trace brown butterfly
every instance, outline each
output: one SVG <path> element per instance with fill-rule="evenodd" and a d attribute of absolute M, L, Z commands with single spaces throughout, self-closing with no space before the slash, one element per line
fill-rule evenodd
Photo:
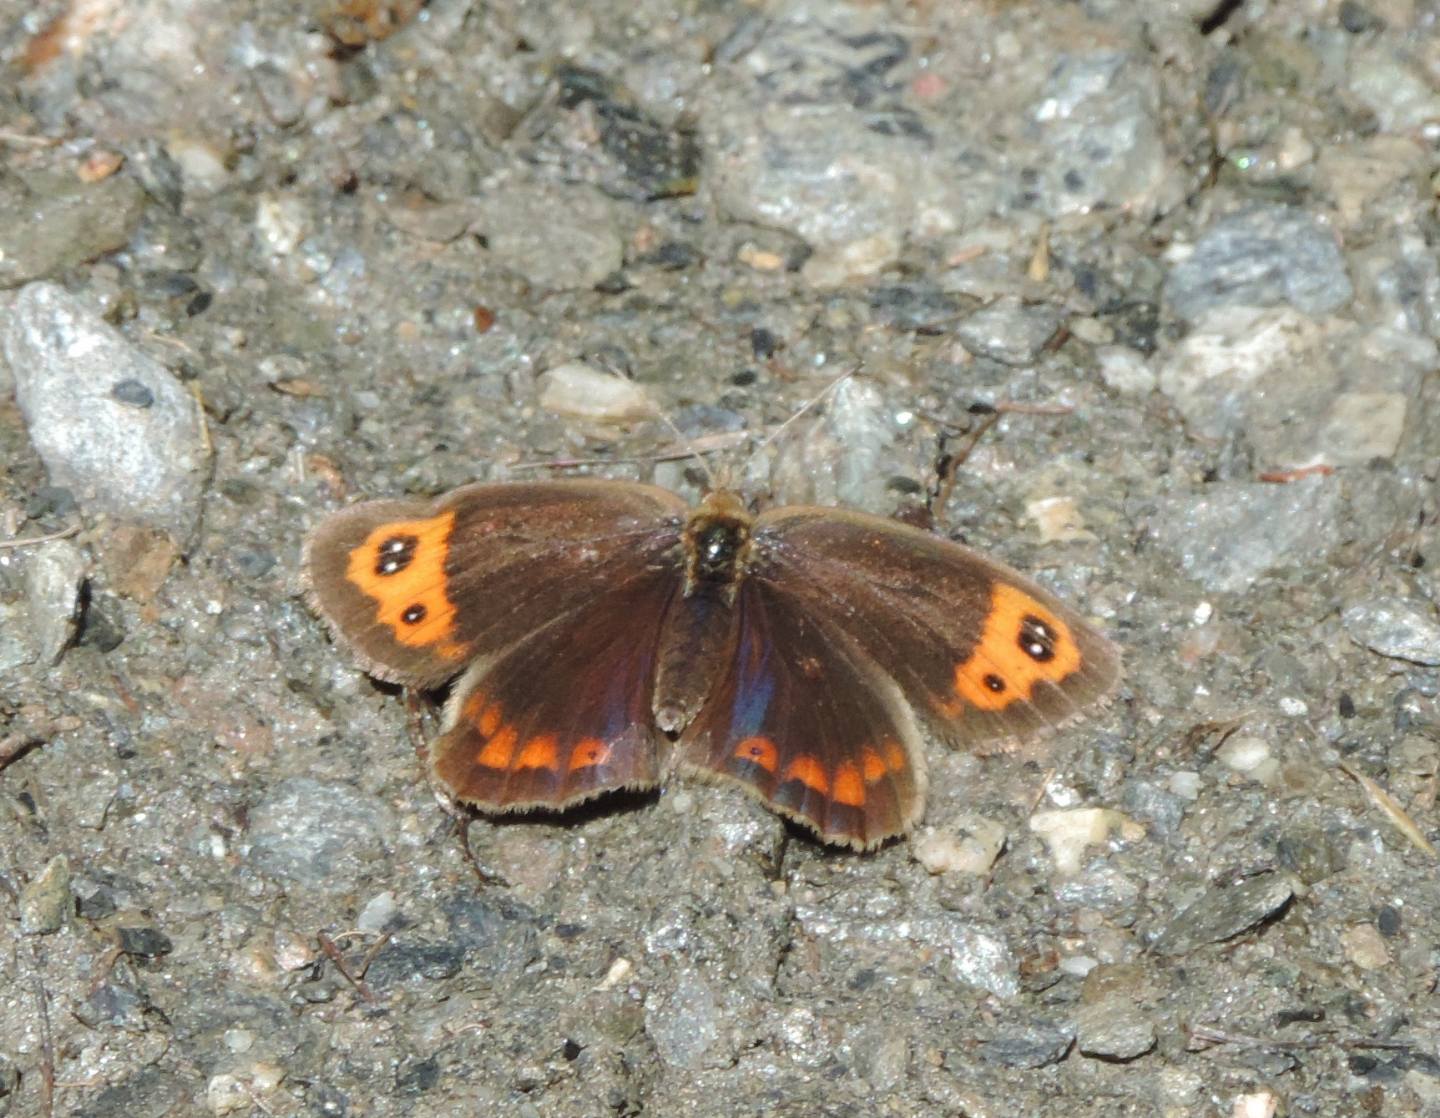
<path fill-rule="evenodd" d="M 693 509 L 672 492 L 639 483 L 571 480 L 470 485 L 432 501 L 373 501 L 342 510 L 322 523 L 306 543 L 304 567 L 313 605 L 373 676 L 411 686 L 434 687 L 460 674 L 429 758 L 435 780 L 457 800 L 489 812 L 564 808 L 615 789 L 654 789 L 673 766 L 732 781 L 829 842 L 866 850 L 909 830 L 922 814 L 926 787 L 922 727 L 957 747 L 1026 734 L 1062 722 L 1107 693 L 1119 675 L 1118 651 L 1070 608 L 1012 570 L 969 549 L 897 522 L 838 508 L 779 507 L 754 516 L 732 491 L 715 490 Z"/>

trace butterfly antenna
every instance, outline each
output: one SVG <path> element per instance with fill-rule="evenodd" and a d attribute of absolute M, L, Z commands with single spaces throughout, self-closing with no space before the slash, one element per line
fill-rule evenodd
<path fill-rule="evenodd" d="M 666 410 L 657 405 L 655 410 L 657 416 L 673 435 L 678 445 L 684 447 L 687 455 L 696 462 L 705 476 L 707 489 L 711 491 L 721 487 L 709 465 L 692 440 L 679 429 Z"/>
<path fill-rule="evenodd" d="M 759 454 L 765 450 L 793 424 L 828 395 L 835 391 L 839 386 L 859 372 L 858 366 L 842 373 L 836 377 L 795 411 L 782 423 L 767 435 L 757 446 L 754 453 Z"/>

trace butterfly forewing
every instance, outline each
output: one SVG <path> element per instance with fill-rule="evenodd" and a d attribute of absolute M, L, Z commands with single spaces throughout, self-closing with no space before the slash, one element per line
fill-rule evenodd
<path fill-rule="evenodd" d="M 891 679 L 844 633 L 777 586 L 750 580 L 741 585 L 736 604 L 734 650 L 702 710 L 680 739 L 681 759 L 686 766 L 739 783 L 766 803 L 814 829 L 826 841 L 866 849 L 909 829 L 923 807 L 924 773 L 920 741 L 913 718 Z"/>
<path fill-rule="evenodd" d="M 447 712 L 446 731 L 431 748 L 431 767 L 438 780 L 458 800 L 493 812 L 536 807 L 561 808 L 613 789 L 653 787 L 658 781 L 656 742 L 650 711 L 660 627 L 680 584 L 678 568 L 636 571 L 487 663 L 478 663 L 457 686 Z"/>
<path fill-rule="evenodd" d="M 354 648 L 367 670 L 378 677 L 414 686 L 435 686 L 458 674 L 474 659 L 495 654 L 581 605 L 617 581 L 677 547 L 686 502 L 663 489 L 631 483 L 576 481 L 557 483 L 482 484 L 464 487 L 434 501 L 377 501 L 356 505 L 327 519 L 306 542 L 304 567 L 312 599 L 339 638 Z"/>
<path fill-rule="evenodd" d="M 1013 571 L 966 548 L 896 522 L 845 510 L 781 507 L 757 520 L 751 579 L 780 586 L 797 597 L 810 613 L 846 633 L 895 679 L 920 717 L 952 743 L 976 746 L 987 741 L 1020 736 L 1064 722 L 1113 687 L 1120 665 L 1113 645 L 1055 597 Z"/>

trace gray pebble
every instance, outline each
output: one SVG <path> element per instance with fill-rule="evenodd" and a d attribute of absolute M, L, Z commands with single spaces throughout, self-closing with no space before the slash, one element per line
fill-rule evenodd
<path fill-rule="evenodd" d="M 1398 598 L 1391 597 L 1370 600 L 1347 608 L 1341 618 L 1346 631 L 1355 642 L 1383 656 L 1428 666 L 1440 665 L 1440 623 L 1436 622 L 1434 606 L 1428 604 L 1422 605 Z"/>
<path fill-rule="evenodd" d="M 169 954 L 173 949 L 173 943 L 160 929 L 151 924 L 138 924 L 134 925 L 119 925 L 115 930 L 117 945 L 122 953 L 141 958 L 157 958 Z"/>
<path fill-rule="evenodd" d="M 1198 900 L 1178 915 L 1154 941 L 1153 950 L 1158 954 L 1168 956 L 1183 955 L 1209 944 L 1222 942 L 1257 925 L 1283 908 L 1294 896 L 1294 880 L 1287 874 L 1271 873 L 1255 877 L 1227 888 L 1212 887 Z"/>
<path fill-rule="evenodd" d="M 719 1040 L 720 1026 L 718 1018 L 721 1011 L 719 1000 L 704 978 L 693 967 L 683 966 L 679 970 L 670 991 L 646 999 L 646 1030 L 662 1061 L 674 1067 L 697 1069 L 711 1062 Z"/>
<path fill-rule="evenodd" d="M 60 930 L 73 906 L 73 901 L 70 890 L 70 869 L 67 856 L 59 853 L 49 861 L 38 876 L 21 890 L 18 905 L 22 935 L 49 934 Z"/>
<path fill-rule="evenodd" d="M 519 275 L 538 287 L 553 290 L 592 288 L 621 267 L 624 248 L 613 203 L 589 186 L 547 186 L 514 182 L 486 195 L 478 204 L 479 216 L 474 227 L 484 235 L 493 262 Z"/>
<path fill-rule="evenodd" d="M 477 969 L 493 983 L 503 979 L 514 980 L 540 955 L 539 915 L 509 898 L 496 900 L 469 893 L 464 893 L 451 898 L 444 907 L 451 939 L 466 949 L 473 969 Z"/>
<path fill-rule="evenodd" d="M 906 921 L 902 931 L 891 921 L 858 924 L 852 931 L 876 943 L 892 939 L 897 935 L 904 935 L 925 950 L 935 951 L 940 971 L 953 981 L 987 991 L 998 999 L 1014 998 L 1020 991 L 1019 964 L 1004 936 L 976 926 L 975 922 L 957 913 L 938 912 Z M 825 926 L 825 916 L 801 908 L 802 924 L 813 917 L 812 927 L 818 930 Z"/>
<path fill-rule="evenodd" d="M 1076 1014 L 1077 1047 L 1082 1054 L 1108 1060 L 1127 1061 L 1145 1054 L 1155 1047 L 1156 1034 L 1153 1022 L 1135 1005 L 1124 997 L 1107 997 L 1082 1006 Z"/>
<path fill-rule="evenodd" d="M 1314 476 L 1284 485 L 1253 483 L 1215 483 L 1195 494 L 1162 499 L 1153 525 L 1159 545 L 1177 560 L 1183 573 L 1211 591 L 1243 592 L 1262 576 L 1297 560 L 1313 561 L 1324 540 L 1334 537 L 1331 529 L 1338 511 L 1337 489 L 1328 478 Z"/>
<path fill-rule="evenodd" d="M 249 862 L 266 875 L 334 891 L 348 890 L 362 876 L 371 873 L 384 853 L 384 835 L 393 831 L 385 804 L 345 784 L 324 782 L 311 778 L 293 778 L 277 784 L 251 812 Z"/>
<path fill-rule="evenodd" d="M 0 673 L 5 673 L 35 660 L 35 652 L 26 638 L 26 631 L 30 622 L 28 610 L 19 603 L 11 604 L 0 601 Z"/>
<path fill-rule="evenodd" d="M 197 403 L 165 368 L 139 350 L 91 309 L 56 284 L 35 283 L 22 290 L 0 332 L 0 349 L 14 374 L 17 398 L 32 442 L 46 466 L 53 484 L 72 488 L 88 512 L 160 527 L 182 542 L 191 537 L 198 520 L 206 464 Z M 142 389 L 152 398 L 149 406 L 136 406 Z M 114 386 L 128 384 L 124 391 L 117 397 Z"/>
<path fill-rule="evenodd" d="M 1181 825 L 1188 806 L 1187 801 L 1154 781 L 1132 779 L 1126 781 L 1122 788 L 1120 806 L 1126 813 L 1147 823 L 1163 834 L 1174 834 Z"/>
<path fill-rule="evenodd" d="M 1072 1026 L 1052 1021 L 1036 1020 L 1002 1030 L 996 1036 L 978 1045 L 978 1056 L 987 1063 L 1013 1068 L 1035 1069 L 1058 1063 L 1067 1055 L 1074 1041 L 1075 1032 Z"/>
<path fill-rule="evenodd" d="M 84 554 L 68 540 L 56 540 L 38 547 L 30 554 L 25 571 L 29 613 L 29 637 L 39 663 L 55 665 L 74 638 L 80 611 L 81 593 L 88 565 Z"/>
<path fill-rule="evenodd" d="M 1028 304 L 1014 296 L 1005 296 L 964 319 L 956 328 L 956 334 L 966 349 L 978 356 L 987 357 L 1006 365 L 1021 366 L 1032 363 L 1060 327 L 1061 311 L 1050 304 Z"/>
<path fill-rule="evenodd" d="M 124 247 L 144 212 L 146 198 L 137 183 L 126 175 L 116 175 L 88 185 L 72 174 L 43 172 L 9 179 L 0 195 L 0 287 L 12 287 L 53 275 Z"/>
<path fill-rule="evenodd" d="M 1159 87 L 1154 70 L 1143 58 L 1107 46 L 1102 49 L 1061 54 L 1039 98 L 1029 110 L 1035 143 L 1035 178 L 1026 178 L 1024 199 L 1051 216 L 1088 212 L 1100 208 L 1121 207 L 1143 211 L 1153 204 L 1165 177 L 1167 157 L 1157 118 Z"/>
<path fill-rule="evenodd" d="M 1092 909 L 1104 913 L 1113 920 L 1132 914 L 1140 896 L 1140 886 L 1135 880 L 1107 864 L 1099 863 L 1086 868 L 1075 876 L 1058 882 L 1054 888 L 1054 896 L 1058 902 L 1072 908 Z"/>
<path fill-rule="evenodd" d="M 116 1028 L 136 1033 L 145 1031 L 149 1003 L 132 989 L 116 983 L 106 982 L 90 992 L 83 1002 L 76 1007 L 75 1016 L 89 1028 Z"/>
<path fill-rule="evenodd" d="M 356 923 L 357 930 L 372 934 L 378 934 L 394 930 L 400 926 L 400 913 L 395 893 L 389 889 L 377 894 L 368 901 L 357 916 Z"/>
<path fill-rule="evenodd" d="M 1178 315 L 1191 321 L 1213 307 L 1225 305 L 1269 306 L 1286 302 L 1306 314 L 1319 315 L 1336 310 L 1352 299 L 1353 289 L 1334 235 L 1305 210 L 1281 205 L 1264 205 L 1218 219 L 1198 240 L 1191 255 L 1173 268 L 1165 284 L 1165 297 Z"/>

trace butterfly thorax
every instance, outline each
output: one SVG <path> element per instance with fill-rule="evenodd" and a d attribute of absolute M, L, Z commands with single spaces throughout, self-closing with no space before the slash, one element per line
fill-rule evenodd
<path fill-rule="evenodd" d="M 733 607 L 751 557 L 753 518 L 735 493 L 717 489 L 687 515 L 681 538 L 684 574 L 682 593 L 672 601 L 661 634 L 652 706 L 658 727 L 667 734 L 676 734 L 688 724 L 704 703 L 713 681 L 730 652 L 733 639 Z"/>
<path fill-rule="evenodd" d="M 709 494 L 687 517 L 682 537 L 685 556 L 685 597 L 701 594 L 718 594 L 727 605 L 733 602 L 737 588 L 749 562 L 752 548 L 751 537 L 754 519 L 738 496 L 728 490 L 718 490 Z"/>

